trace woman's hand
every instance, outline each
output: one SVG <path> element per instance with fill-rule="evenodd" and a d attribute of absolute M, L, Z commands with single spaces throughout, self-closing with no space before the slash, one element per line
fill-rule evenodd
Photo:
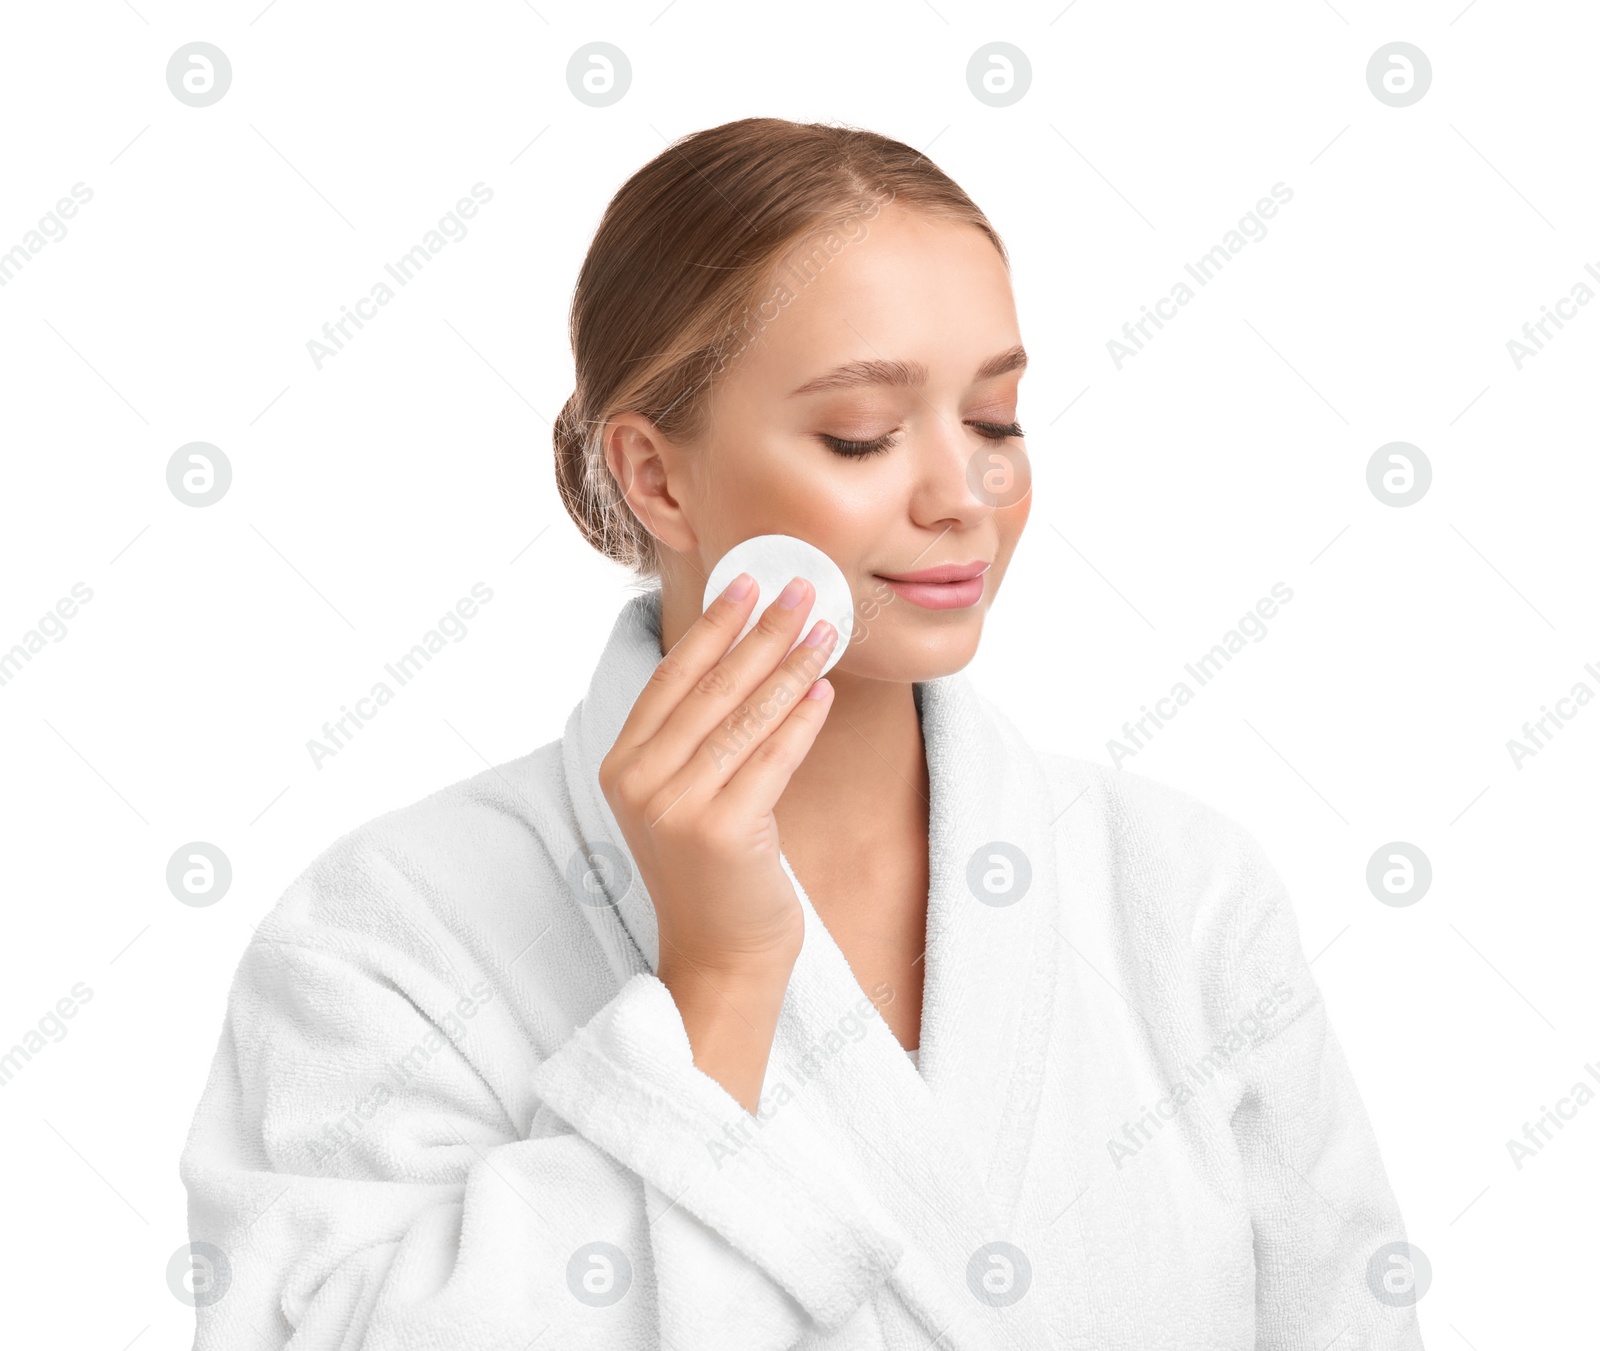
<path fill-rule="evenodd" d="M 733 642 L 751 612 L 757 588 L 742 573 L 661 660 L 599 768 L 599 784 L 626 839 L 656 912 L 661 943 L 657 973 L 682 1011 L 697 1063 L 753 1112 L 787 982 L 804 940 L 803 912 L 781 863 L 775 805 L 820 730 L 832 700 L 829 682 L 813 679 L 838 637 L 832 625 L 820 619 L 787 657 L 815 589 L 803 579 L 794 579 L 743 639 Z"/>

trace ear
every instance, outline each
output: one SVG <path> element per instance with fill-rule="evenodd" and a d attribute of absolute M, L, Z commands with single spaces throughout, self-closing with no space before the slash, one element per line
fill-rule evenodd
<path fill-rule="evenodd" d="M 679 554 L 693 554 L 698 541 L 681 503 L 674 494 L 674 485 L 688 481 L 680 471 L 682 461 L 679 450 L 649 419 L 638 413 L 625 413 L 613 418 L 605 427 L 603 445 L 606 464 L 630 510 L 654 538 Z"/>

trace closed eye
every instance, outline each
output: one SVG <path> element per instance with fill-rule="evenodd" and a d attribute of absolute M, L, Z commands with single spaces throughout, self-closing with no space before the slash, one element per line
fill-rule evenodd
<path fill-rule="evenodd" d="M 819 433 L 822 441 L 837 454 L 849 458 L 863 458 L 885 452 L 896 443 L 892 431 L 870 441 L 854 441 Z M 1026 433 L 1017 421 L 1004 424 L 976 421 L 967 424 L 975 429 L 984 438 L 997 440 L 1023 437 Z"/>
<path fill-rule="evenodd" d="M 976 422 L 967 424 L 979 429 L 980 434 L 992 439 L 1022 438 L 1025 434 L 1019 422 L 1013 421 L 1007 424 L 999 424 Z"/>
<path fill-rule="evenodd" d="M 884 452 L 894 443 L 892 432 L 870 441 L 853 441 L 820 433 L 820 439 L 835 453 L 848 458 L 863 458 Z"/>

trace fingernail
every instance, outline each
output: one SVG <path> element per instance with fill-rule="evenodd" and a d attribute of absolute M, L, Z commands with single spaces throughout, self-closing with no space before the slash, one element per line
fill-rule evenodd
<path fill-rule="evenodd" d="M 810 648 L 819 648 L 831 643 L 836 634 L 834 627 L 827 620 L 819 620 L 812 628 L 806 637 L 802 645 Z"/>
<path fill-rule="evenodd" d="M 786 610 L 796 608 L 800 602 L 804 593 L 805 584 L 802 579 L 797 577 L 787 584 L 777 598 L 775 603 L 778 607 Z"/>
<path fill-rule="evenodd" d="M 746 599 L 749 595 L 754 585 L 754 580 L 748 572 L 742 572 L 728 585 L 723 594 L 725 599 L 736 602 Z"/>

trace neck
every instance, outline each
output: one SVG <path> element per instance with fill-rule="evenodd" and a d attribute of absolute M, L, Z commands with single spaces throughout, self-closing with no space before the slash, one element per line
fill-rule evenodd
<path fill-rule="evenodd" d="M 792 776 L 776 810 L 781 830 L 825 835 L 842 844 L 853 840 L 865 844 L 891 824 L 909 817 L 925 821 L 929 794 L 927 763 L 911 684 L 859 678 L 840 673 L 837 667 L 827 675 L 835 690 L 833 705 L 810 751 Z"/>

